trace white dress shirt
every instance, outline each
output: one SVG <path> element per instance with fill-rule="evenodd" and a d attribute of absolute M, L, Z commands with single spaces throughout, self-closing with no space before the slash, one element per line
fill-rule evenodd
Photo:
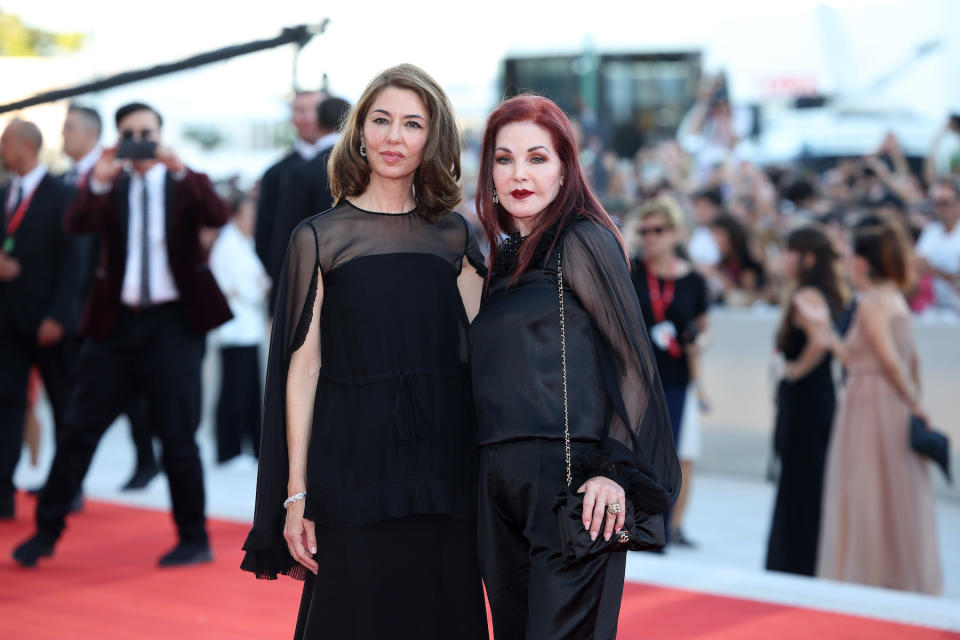
<path fill-rule="evenodd" d="M 121 301 L 128 306 L 142 305 L 141 270 L 143 216 L 142 195 L 144 180 L 147 186 L 149 214 L 148 238 L 149 242 L 149 266 L 150 304 L 161 304 L 179 299 L 179 293 L 170 268 L 167 249 L 165 187 L 167 171 L 166 166 L 158 163 L 143 176 L 134 172 L 131 177 L 129 193 L 129 212 L 127 250 L 125 273 L 121 291 Z"/>
<path fill-rule="evenodd" d="M 300 138 L 296 138 L 294 141 L 294 149 L 303 159 L 307 161 L 311 160 L 319 154 L 322 149 L 319 145 L 319 140 L 312 144 Z"/>
<path fill-rule="evenodd" d="M 318 150 L 318 153 L 333 147 L 339 140 L 342 135 L 338 132 L 333 132 L 323 136 L 317 141 L 316 146 Z"/>
<path fill-rule="evenodd" d="M 21 176 L 15 174 L 10 184 L 5 205 L 5 212 L 8 217 L 14 213 L 13 209 L 14 205 L 17 201 L 18 194 L 22 186 L 22 198 L 21 203 L 31 198 L 34 192 L 47 173 L 47 166 L 41 163 L 25 175 Z"/>
<path fill-rule="evenodd" d="M 938 270 L 951 274 L 960 274 L 960 223 L 955 224 L 952 230 L 948 232 L 944 224 L 939 221 L 933 221 L 926 224 L 916 244 L 916 253 L 925 259 L 930 265 Z M 960 293 L 955 288 L 953 284 L 939 277 L 935 277 L 933 283 L 935 306 L 953 310 L 960 313 Z"/>
<path fill-rule="evenodd" d="M 267 324 L 266 301 L 271 281 L 256 253 L 253 238 L 245 236 L 232 221 L 223 227 L 212 248 L 209 261 L 211 270 L 227 300 L 234 318 L 215 330 L 215 338 L 222 346 L 244 346 L 259 345 L 265 341 Z"/>
<path fill-rule="evenodd" d="M 86 179 L 101 156 L 103 149 L 98 145 L 75 163 L 71 171 L 75 172 L 76 176 L 76 184 L 78 184 Z"/>

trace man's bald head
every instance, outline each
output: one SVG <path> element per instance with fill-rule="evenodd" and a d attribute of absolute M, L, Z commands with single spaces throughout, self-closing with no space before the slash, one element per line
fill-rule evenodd
<path fill-rule="evenodd" d="M 8 128 L 13 128 L 12 132 L 19 141 L 27 145 L 39 154 L 43 141 L 42 134 L 38 126 L 34 123 L 30 121 L 15 118 L 8 126 Z"/>
<path fill-rule="evenodd" d="M 13 171 L 22 175 L 36 166 L 43 140 L 40 130 L 35 123 L 16 118 L 11 120 L 0 136 L 0 159 L 6 169 Z"/>

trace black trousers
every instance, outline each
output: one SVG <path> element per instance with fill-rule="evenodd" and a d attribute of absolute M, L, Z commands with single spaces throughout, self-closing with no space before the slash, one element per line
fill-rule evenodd
<path fill-rule="evenodd" d="M 180 540 L 206 543 L 203 473 L 195 438 L 200 416 L 202 337 L 186 325 L 177 304 L 167 304 L 142 313 L 123 308 L 114 334 L 103 340 L 88 340 L 82 346 L 76 362 L 76 380 L 65 412 L 63 433 L 47 482 L 39 497 L 36 515 L 38 530 L 57 537 L 62 533 L 71 500 L 81 486 L 96 448 L 105 430 L 139 393 L 145 397 L 151 427 L 162 442 L 162 463 L 168 476 L 174 517 Z"/>
<path fill-rule="evenodd" d="M 261 398 L 259 348 L 256 344 L 248 346 L 230 346 L 221 348 L 221 386 L 217 409 L 216 433 L 217 437 L 218 461 L 222 463 L 242 453 L 244 441 L 249 442 L 255 456 L 259 451 L 260 424 L 262 415 Z"/>
<path fill-rule="evenodd" d="M 57 436 L 63 430 L 63 415 L 70 389 L 72 341 L 64 340 L 50 347 L 40 348 L 36 341 L 36 335 L 27 334 L 10 327 L 0 328 L 0 512 L 8 505 L 12 505 L 14 489 L 12 479 L 22 449 L 29 371 L 35 363 L 38 367 L 52 408 Z"/>
<path fill-rule="evenodd" d="M 478 542 L 481 569 L 493 618 L 494 636 L 499 640 L 615 640 L 624 580 L 626 552 L 602 554 L 581 562 L 569 563 L 561 556 L 557 518 L 551 507 L 565 480 L 563 441 L 532 440 L 482 446 L 479 489 Z"/>
<path fill-rule="evenodd" d="M 152 431 L 149 424 L 149 411 L 145 397 L 141 395 L 134 398 L 125 412 L 130 422 L 131 437 L 135 445 L 137 461 L 136 470 L 158 467 L 153 445 Z"/>

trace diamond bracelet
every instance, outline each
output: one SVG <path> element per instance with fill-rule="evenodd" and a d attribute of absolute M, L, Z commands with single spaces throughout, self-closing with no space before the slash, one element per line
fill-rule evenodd
<path fill-rule="evenodd" d="M 305 499 L 307 494 L 305 491 L 293 495 L 284 500 L 283 504 L 283 508 L 286 509 L 291 505 L 295 503 L 299 502 Z"/>

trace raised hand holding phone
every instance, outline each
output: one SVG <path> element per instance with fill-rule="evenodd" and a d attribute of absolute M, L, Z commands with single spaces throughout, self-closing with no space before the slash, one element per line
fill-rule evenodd
<path fill-rule="evenodd" d="M 124 166 L 117 158 L 117 147 L 112 147 L 104 149 L 99 159 L 95 165 L 91 173 L 91 179 L 99 183 L 111 185 Z"/>

